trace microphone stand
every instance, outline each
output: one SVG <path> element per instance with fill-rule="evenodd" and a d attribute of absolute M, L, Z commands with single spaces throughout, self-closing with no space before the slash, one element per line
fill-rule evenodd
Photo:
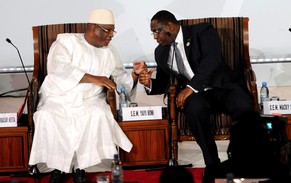
<path fill-rule="evenodd" d="M 19 49 L 13 44 L 9 38 L 6 38 L 6 41 L 10 44 L 16 49 L 22 65 L 23 70 L 25 74 L 28 84 L 28 91 L 25 97 L 25 99 L 19 111 L 18 110 L 19 114 L 18 118 L 20 118 L 23 111 L 23 109 L 27 100 L 28 94 L 32 95 L 32 86 L 29 80 L 28 75 L 23 62 Z M 11 174 L 12 177 L 21 176 L 31 176 L 31 175 L 35 177 L 35 180 L 40 173 L 36 165 L 29 167 L 29 169 L 27 173 L 19 174 Z M 32 108 L 33 111 L 34 109 L 34 104 L 35 103 L 31 102 Z M 30 97 L 32 97 L 31 95 Z"/>
<path fill-rule="evenodd" d="M 28 90 L 26 95 L 25 98 L 24 102 L 20 108 L 18 112 L 19 112 L 18 117 L 18 119 L 20 119 L 22 115 L 21 115 L 23 111 L 24 107 L 28 97 L 28 94 L 32 92 L 32 87 L 28 77 L 28 75 L 23 62 L 19 49 L 13 44 L 9 38 L 6 38 L 6 41 L 10 44 L 16 49 L 20 60 L 22 65 L 23 70 L 25 74 L 28 84 Z"/>
<path fill-rule="evenodd" d="M 175 42 L 173 42 L 173 51 L 170 70 L 170 74 L 169 83 L 166 91 L 166 95 L 168 95 L 167 110 L 168 108 L 167 115 L 168 113 L 169 135 L 169 157 L 168 166 L 173 166 L 188 167 L 192 167 L 192 164 L 182 165 L 178 165 L 178 162 L 175 158 L 174 152 L 173 135 L 173 123 L 175 123 L 176 119 L 175 111 L 173 114 L 172 112 L 176 110 L 175 107 L 175 100 L 176 92 L 175 79 L 173 75 L 173 65 L 176 46 Z"/>
<path fill-rule="evenodd" d="M 163 170 L 167 168 L 168 167 L 191 167 L 194 165 L 190 164 L 182 165 L 178 165 L 178 161 L 175 158 L 174 154 L 174 150 L 173 145 L 174 147 L 173 140 L 173 123 L 175 123 L 175 113 L 172 113 L 173 110 L 175 110 L 175 101 L 176 89 L 174 85 L 174 78 L 172 74 L 173 73 L 171 73 L 170 76 L 168 86 L 165 93 L 164 98 L 164 100 L 166 96 L 168 96 L 167 101 L 167 107 L 168 127 L 168 131 L 169 139 L 168 137 L 169 153 L 169 158 L 167 166 L 154 168 L 150 168 L 146 169 L 146 171 L 159 170 Z M 169 71 L 172 72 L 172 69 Z"/>
<path fill-rule="evenodd" d="M 12 45 L 17 51 L 18 52 L 18 56 L 19 56 L 22 66 L 23 69 L 27 80 L 29 87 L 29 91 L 31 89 L 31 85 L 29 80 L 28 75 L 25 68 L 21 55 L 18 48 L 13 44 L 9 38 L 6 38 L 6 41 Z"/>
<path fill-rule="evenodd" d="M 173 76 L 173 62 L 175 53 L 176 45 L 174 41 L 173 44 L 173 51 L 171 63 L 170 72 L 169 85 L 166 92 L 168 96 L 168 100 L 167 105 L 168 112 L 169 136 L 169 157 L 168 166 L 190 167 L 194 166 L 191 164 L 182 165 L 178 165 L 178 163 L 174 156 L 173 139 L 173 133 L 172 135 L 173 129 L 173 123 L 175 123 L 176 118 L 175 113 L 172 113 L 172 111 L 175 111 L 175 101 L 176 91 L 175 80 Z"/>
<path fill-rule="evenodd" d="M 174 114 L 171 112 L 175 110 L 175 102 L 176 90 L 176 86 L 174 86 L 175 82 L 175 80 L 173 76 L 173 68 L 172 70 L 173 64 L 175 49 L 176 46 L 174 44 L 176 43 L 173 43 L 173 52 L 171 62 L 170 71 L 170 75 L 168 85 L 165 92 L 164 98 L 164 100 L 166 96 L 168 96 L 167 103 L 167 109 L 168 123 L 168 127 L 169 141 L 168 139 L 169 147 L 169 154 L 168 167 L 191 167 L 194 165 L 190 164 L 182 165 L 178 165 L 178 161 L 176 160 L 174 156 L 173 139 L 173 121 L 174 123 L 176 119 L 175 114 Z M 164 169 L 167 167 L 164 167 L 160 168 L 156 168 L 146 169 L 147 171 L 152 170 L 157 170 Z"/>
<path fill-rule="evenodd" d="M 172 125 L 173 119 L 172 121 L 171 106 L 175 107 L 175 105 L 171 105 L 171 101 L 170 99 L 172 95 L 171 93 L 170 95 L 171 87 L 173 87 L 173 76 L 172 71 L 174 56 L 175 47 L 174 45 L 173 51 L 170 68 L 170 76 L 168 82 L 168 84 L 165 90 L 164 97 L 163 95 L 163 100 L 165 100 L 166 96 L 168 96 L 167 101 L 167 108 L 168 126 L 168 131 L 169 139 L 168 137 L 169 155 L 168 166 L 177 166 L 178 164 L 174 157 L 173 145 L 172 140 L 173 140 L 172 135 L 172 129 L 173 131 Z M 160 167 L 156 168 L 149 168 L 145 170 L 147 171 L 158 170 L 162 170 L 168 168 L 166 167 Z M 174 94 L 175 96 L 175 93 Z M 165 101 L 164 102 L 165 104 Z"/>

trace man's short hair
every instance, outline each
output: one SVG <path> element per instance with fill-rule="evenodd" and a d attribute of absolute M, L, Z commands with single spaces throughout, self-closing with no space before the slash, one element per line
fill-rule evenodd
<path fill-rule="evenodd" d="M 171 22 L 175 24 L 178 24 L 179 23 L 175 16 L 170 12 L 166 10 L 162 10 L 158 12 L 152 17 L 151 21 L 156 20 L 159 22 L 163 23 L 164 24 L 168 23 L 166 22 Z"/>

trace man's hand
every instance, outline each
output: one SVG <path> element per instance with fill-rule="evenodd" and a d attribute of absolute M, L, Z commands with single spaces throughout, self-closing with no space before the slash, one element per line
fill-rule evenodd
<path fill-rule="evenodd" d="M 115 83 L 110 79 L 104 76 L 95 76 L 95 82 L 94 82 L 96 85 L 100 85 L 105 87 L 109 89 L 115 89 L 116 87 Z"/>
<path fill-rule="evenodd" d="M 96 76 L 89 74 L 85 74 L 81 80 L 80 82 L 83 83 L 93 83 L 97 85 L 103 86 L 109 89 L 115 89 L 116 87 L 114 82 L 110 79 L 104 76 Z"/>
<path fill-rule="evenodd" d="M 133 64 L 133 72 L 138 75 L 142 72 L 140 71 L 144 71 L 143 70 L 147 69 L 147 66 L 145 62 L 143 61 L 135 61 Z"/>
<path fill-rule="evenodd" d="M 191 88 L 187 87 L 181 91 L 177 96 L 176 99 L 176 104 L 178 108 L 179 106 L 182 110 L 184 108 L 184 104 L 186 99 L 187 99 L 187 97 L 193 93 L 193 90 Z"/>
<path fill-rule="evenodd" d="M 147 87 L 150 87 L 150 79 L 154 71 L 153 67 L 149 72 L 147 69 L 142 70 L 140 73 L 139 78 L 139 82 L 143 85 Z"/>

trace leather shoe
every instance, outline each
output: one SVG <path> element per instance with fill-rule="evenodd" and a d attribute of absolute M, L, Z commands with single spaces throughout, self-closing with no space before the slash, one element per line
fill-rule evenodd
<path fill-rule="evenodd" d="M 76 169 L 77 170 L 73 171 L 73 175 L 74 183 L 84 183 L 88 182 L 86 180 L 86 175 L 84 170 Z"/>
<path fill-rule="evenodd" d="M 56 170 L 53 170 L 51 175 L 50 178 L 49 183 L 62 183 L 63 179 L 63 175 L 64 175 L 60 170 L 54 169 Z"/>

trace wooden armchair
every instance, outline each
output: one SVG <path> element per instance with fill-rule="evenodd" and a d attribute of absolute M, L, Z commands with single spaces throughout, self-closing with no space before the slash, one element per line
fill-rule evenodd
<path fill-rule="evenodd" d="M 29 149 L 30 151 L 31 147 L 33 138 L 34 126 L 33 119 L 33 115 L 36 110 L 39 98 L 38 93 L 40 87 L 44 79 L 47 74 L 47 58 L 51 44 L 55 41 L 59 33 L 84 33 L 86 29 L 87 23 L 69 23 L 65 24 L 58 24 L 46 25 L 34 26 L 32 27 L 33 35 L 34 61 L 34 69 L 31 83 L 31 87 L 27 107 L 28 105 L 28 113 L 29 133 L 28 137 Z M 115 96 L 115 92 L 113 89 L 107 91 L 107 99 L 116 120 L 117 117 L 116 102 Z"/>
<path fill-rule="evenodd" d="M 181 25 L 189 25 L 198 23 L 203 22 L 210 22 L 214 27 L 217 31 L 220 37 L 222 45 L 222 53 L 227 65 L 233 70 L 238 73 L 240 77 L 240 81 L 248 90 L 253 98 L 254 108 L 257 111 L 259 111 L 256 80 L 256 77 L 250 62 L 249 50 L 248 23 L 249 19 L 245 17 L 223 17 L 221 18 L 210 18 L 190 19 L 180 20 Z M 196 139 L 191 133 L 189 126 L 185 122 L 183 113 L 177 113 L 175 106 L 176 86 L 174 85 L 170 87 L 170 91 L 169 100 L 171 108 L 171 119 L 173 120 L 173 124 L 176 124 L 178 130 L 177 137 L 178 141 L 192 141 Z M 213 129 L 212 130 L 216 140 L 225 140 L 229 139 L 229 130 L 232 120 L 230 116 L 226 114 L 220 113 L 218 114 L 214 114 L 210 116 L 211 121 Z"/>

